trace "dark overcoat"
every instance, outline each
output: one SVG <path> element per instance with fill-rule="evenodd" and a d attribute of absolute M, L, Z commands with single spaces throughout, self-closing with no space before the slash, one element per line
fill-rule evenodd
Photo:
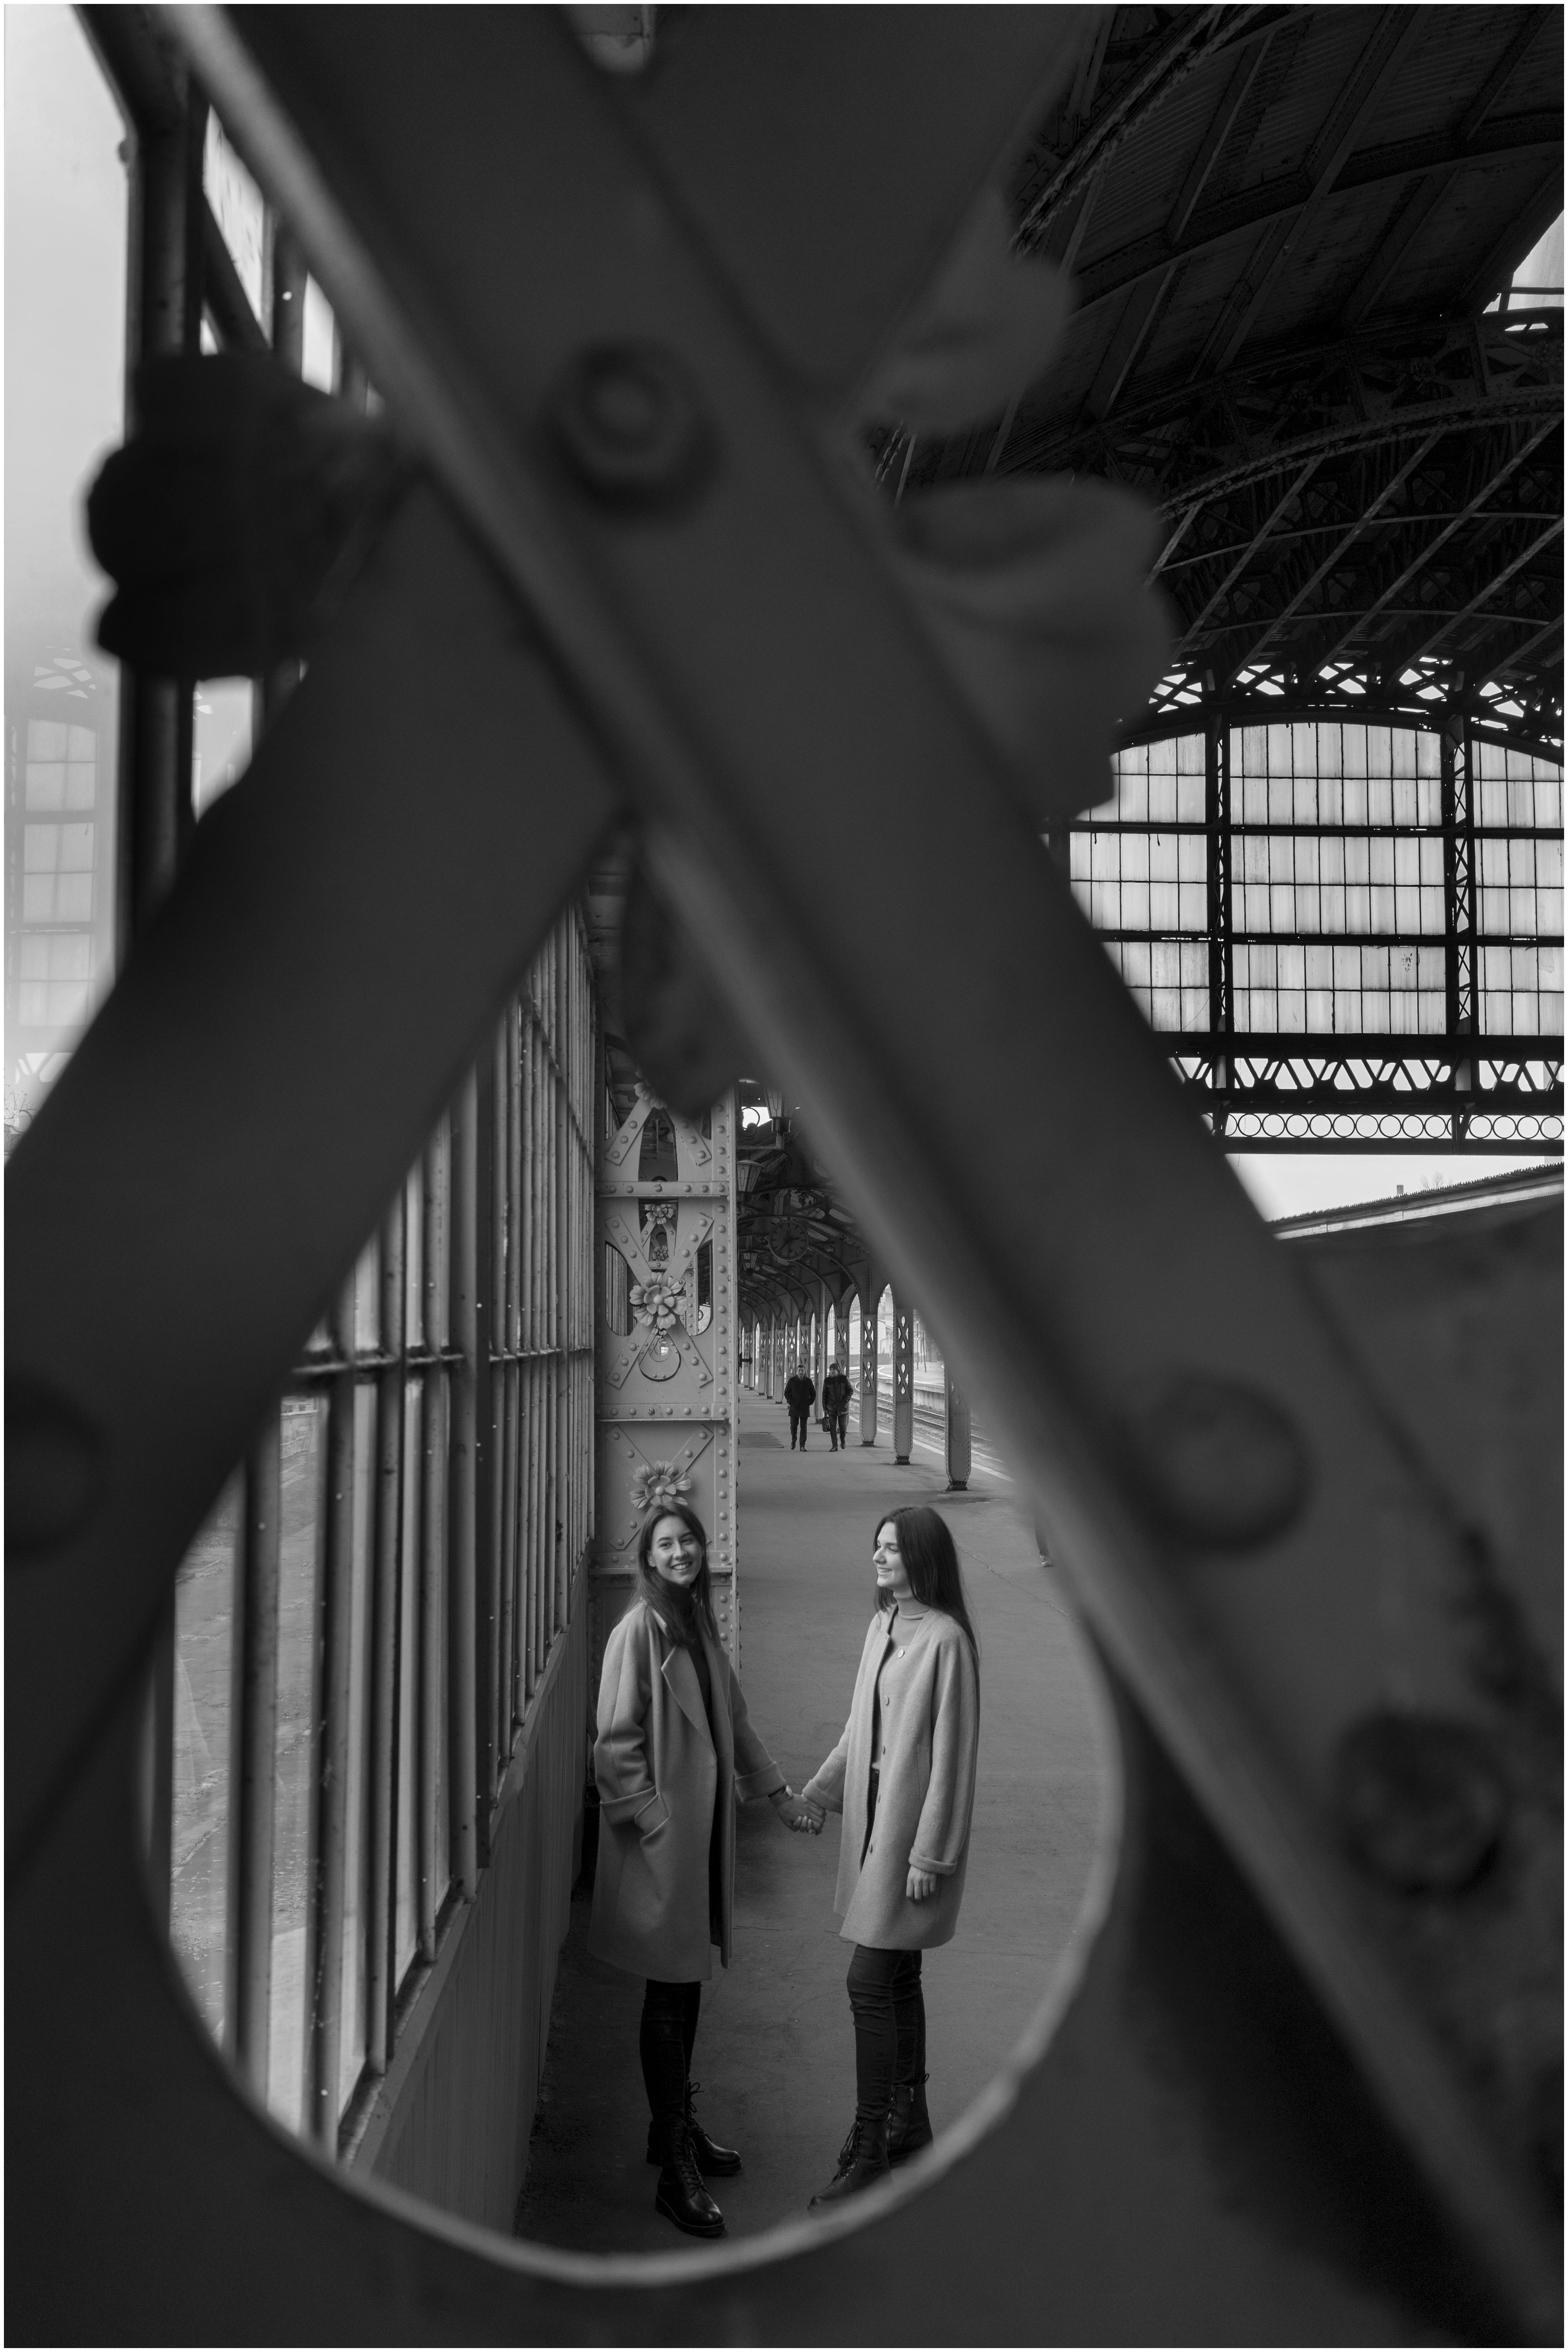
<path fill-rule="evenodd" d="M 654 1609 L 637 1599 L 609 1635 L 600 1681 L 595 1763 L 602 1820 L 588 1948 L 596 1957 L 638 1976 L 676 1983 L 710 1978 L 710 1848 L 717 1808 L 721 1964 L 731 1958 L 735 1846 L 734 1803 L 779 1790 L 785 1781 L 750 1724 L 742 1691 L 723 1649 L 702 1633 L 712 1699 L 711 1729 L 693 1659 L 665 1631 Z"/>

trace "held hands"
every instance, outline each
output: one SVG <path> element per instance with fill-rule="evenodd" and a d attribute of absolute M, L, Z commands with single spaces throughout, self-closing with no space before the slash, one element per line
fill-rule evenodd
<path fill-rule="evenodd" d="M 928 1899 L 936 1894 L 939 1883 L 937 1874 L 926 1872 L 911 1866 L 908 1874 L 906 1892 L 909 1900 L 918 1903 Z"/>
<path fill-rule="evenodd" d="M 780 1820 L 793 1832 L 819 1835 L 826 1816 L 825 1809 L 804 1798 L 796 1796 L 787 1785 L 772 1792 L 770 1800 Z"/>

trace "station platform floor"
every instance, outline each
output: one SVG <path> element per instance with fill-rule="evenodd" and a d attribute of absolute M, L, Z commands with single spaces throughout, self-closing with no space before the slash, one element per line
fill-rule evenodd
<path fill-rule="evenodd" d="M 1108 1808 L 1106 1715 L 1083 1641 L 1005 1475 L 978 1470 L 967 1492 L 946 1494 L 942 1465 L 925 1450 L 899 1468 L 886 1442 L 834 1454 L 817 1428 L 805 1454 L 790 1452 L 785 1408 L 742 1391 L 739 1443 L 742 1679 L 752 1721 L 793 1786 L 803 1786 L 842 1731 L 874 1593 L 871 1552 L 878 1516 L 904 1502 L 931 1501 L 945 1513 L 955 1534 L 981 1648 L 982 1727 L 977 1796 L 964 1903 L 955 1940 L 925 1956 L 930 2109 L 938 2133 L 957 2119 L 1000 2068 L 1049 1988 L 1079 1913 Z M 735 2239 L 795 2216 L 830 2176 L 854 2110 L 853 2035 L 844 1979 L 851 1952 L 832 1910 L 841 1822 L 834 1815 L 818 1839 L 788 1832 L 765 1802 L 740 1809 L 733 1962 L 706 1986 L 693 2069 L 701 2116 L 716 2137 L 741 2148 L 743 2173 L 710 2184 Z M 689 2243 L 653 2209 L 656 2173 L 644 2158 L 647 2120 L 637 2049 L 643 1982 L 594 1959 L 585 1949 L 590 1896 L 578 1885 L 561 1960 L 542 2091 L 516 2234 L 578 2252 L 671 2252 Z"/>

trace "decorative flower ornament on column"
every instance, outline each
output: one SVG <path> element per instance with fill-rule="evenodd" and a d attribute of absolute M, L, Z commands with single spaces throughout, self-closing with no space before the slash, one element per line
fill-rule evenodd
<path fill-rule="evenodd" d="M 631 1482 L 631 1500 L 638 1511 L 672 1504 L 686 1497 L 691 1491 L 691 1481 L 677 1463 L 660 1461 L 636 1470 Z"/>
<path fill-rule="evenodd" d="M 680 1318 L 681 1286 L 677 1280 L 655 1276 L 645 1284 L 636 1284 L 630 1286 L 628 1295 L 637 1320 L 661 1334 L 671 1329 Z"/>

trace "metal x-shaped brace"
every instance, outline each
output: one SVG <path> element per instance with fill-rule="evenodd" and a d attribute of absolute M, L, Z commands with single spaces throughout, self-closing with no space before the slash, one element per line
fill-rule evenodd
<path fill-rule="evenodd" d="M 249 773 L 202 824 L 184 876 L 14 1160 L 10 1348 L 28 1551 L 13 1551 L 8 1799 L 12 1855 L 39 1969 L 65 1983 L 89 1927 L 75 1876 L 134 1906 L 129 1797 L 136 1679 L 177 1561 L 312 1324 L 608 825 L 629 804 L 661 895 L 682 911 L 771 1077 L 808 1108 L 814 1141 L 900 1283 L 918 1289 L 988 1425 L 1032 1486 L 1095 1635 L 1224 1842 L 1512 2326 L 1551 2328 L 1555 2268 L 1517 2157 L 1399 1937 L 1393 1901 L 1346 1857 L 1333 1801 L 1344 1743 L 1390 1704 L 1442 1722 L 1479 1714 L 1463 1528 L 1414 1461 L 1196 1121 L 900 584 L 888 518 L 847 456 L 844 419 L 999 157 L 1037 111 L 1078 32 L 1068 9 L 694 11 L 646 84 L 599 79 L 544 9 L 162 10 L 427 467 Z M 677 2269 L 648 2262 L 606 2274 L 533 2248 L 486 2254 L 464 2231 L 363 2201 L 244 2118 L 290 2224 L 303 2330 L 515 2340 L 626 2327 L 625 2294 L 677 2295 Z M 872 2218 L 882 2266 L 860 2272 L 856 2221 L 764 2242 L 687 2285 L 716 2328 L 763 2328 L 772 2277 L 828 2294 L 839 2323 L 921 2340 L 898 2301 L 859 2312 L 868 2274 L 923 2297 L 918 2220 L 904 2191 Z M 1013 2138 L 974 2122 L 954 2293 L 1037 2242 L 1065 2295 L 1079 2258 L 1066 2223 L 1003 2192 L 994 2149 L 1056 2128 L 1020 2074 Z M 678 426 L 660 480 L 626 479 L 595 437 L 631 367 Z M 184 2292 L 194 2298 L 233 2218 L 221 2184 L 170 2157 Z M 920 1018 L 864 913 L 870 884 L 924 962 Z M 1381 1603 L 1389 1525 L 1430 1572 L 1405 1588 L 1396 1661 Z M 1319 2278 L 1321 2327 L 1386 2333 L 1389 2306 Z M 130 2002 L 156 1979 L 145 1957 L 91 1998 Z M 39 2101 L 63 2173 L 95 2160 Z"/>

